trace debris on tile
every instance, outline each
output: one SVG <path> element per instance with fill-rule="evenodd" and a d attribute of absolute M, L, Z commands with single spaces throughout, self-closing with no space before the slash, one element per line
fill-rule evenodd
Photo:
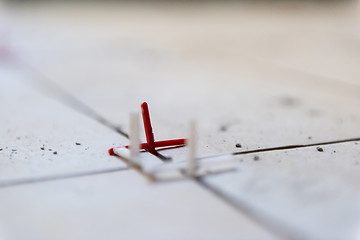
<path fill-rule="evenodd" d="M 223 125 L 220 127 L 220 131 L 225 132 L 227 131 L 227 126 Z"/>
<path fill-rule="evenodd" d="M 301 102 L 297 99 L 292 97 L 284 97 L 280 99 L 281 103 L 285 106 L 290 107 L 295 107 L 299 105 L 300 103 Z"/>
<path fill-rule="evenodd" d="M 317 151 L 322 152 L 324 151 L 323 148 L 319 147 L 317 147 Z"/>

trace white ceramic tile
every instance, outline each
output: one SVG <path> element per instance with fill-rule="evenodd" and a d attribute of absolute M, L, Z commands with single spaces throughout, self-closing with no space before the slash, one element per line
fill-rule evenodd
<path fill-rule="evenodd" d="M 41 183 L 10 188 L 0 189 L 0 221 L 5 239 L 70 239 L 170 239 L 278 239 L 224 203 L 192 181 L 185 181 L 151 185 L 135 172 L 129 170 L 126 171 L 95 176 Z"/>
<path fill-rule="evenodd" d="M 127 139 L 95 121 L 67 107 L 55 100 L 35 90 L 31 83 L 32 79 L 18 67 L 11 65 L 3 65 L 0 70 L 0 80 L 1 84 L 0 93 L 1 123 L 0 136 L 0 183 L 3 184 L 24 179 L 31 179 L 39 177 L 48 177 L 61 174 L 70 174 L 96 171 L 108 169 L 120 169 L 126 167 L 124 163 L 117 159 L 109 156 L 107 151 L 110 147 L 121 144 L 129 144 Z"/>
<path fill-rule="evenodd" d="M 274 228 L 281 231 L 292 239 L 356 239 L 359 233 L 360 221 L 360 180 L 359 176 L 360 170 L 360 162 L 358 156 L 360 149 L 360 145 L 354 142 L 333 145 L 321 146 L 323 152 L 318 151 L 317 147 L 313 147 L 283 151 L 251 154 L 235 157 L 239 160 L 238 171 L 205 177 L 202 178 L 204 182 L 234 201 L 238 206 L 248 209 L 253 214 L 266 222 Z M 254 160 L 255 155 L 258 159 Z"/>

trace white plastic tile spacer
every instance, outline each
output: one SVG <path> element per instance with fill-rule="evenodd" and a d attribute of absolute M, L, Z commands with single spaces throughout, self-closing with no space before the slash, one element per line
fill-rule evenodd
<path fill-rule="evenodd" d="M 130 143 L 129 147 L 130 149 L 130 156 L 129 160 L 133 163 L 135 164 L 139 164 L 139 153 L 140 149 L 139 147 L 140 143 L 139 136 L 139 113 L 138 111 L 134 111 L 130 113 L 129 122 L 130 120 L 130 133 L 129 131 Z"/>
<path fill-rule="evenodd" d="M 194 120 L 193 120 L 189 122 L 189 134 L 187 142 L 188 150 L 188 158 L 186 171 L 186 175 L 189 177 L 194 177 L 196 173 L 197 167 L 196 157 L 197 139 L 197 133 L 196 124 Z"/>

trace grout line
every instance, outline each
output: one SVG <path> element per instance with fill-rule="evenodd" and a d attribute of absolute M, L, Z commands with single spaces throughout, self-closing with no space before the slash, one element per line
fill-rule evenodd
<path fill-rule="evenodd" d="M 147 179 L 148 181 L 153 182 L 156 180 L 152 174 L 145 172 L 141 165 L 137 163 L 132 162 L 131 159 L 123 158 L 125 157 L 115 156 L 116 157 L 121 160 L 128 166 L 132 169 L 136 171 L 141 175 Z"/>
<path fill-rule="evenodd" d="M 298 239 L 299 233 L 297 234 L 294 229 L 293 231 L 289 230 L 285 230 L 284 224 L 277 224 L 273 223 L 273 219 L 264 216 L 260 216 L 257 214 L 250 208 L 244 204 L 238 201 L 233 199 L 214 187 L 210 184 L 203 180 L 203 176 L 199 177 L 193 178 L 196 183 L 201 187 L 207 190 L 220 199 L 232 207 L 238 212 L 242 215 L 246 217 L 256 223 L 256 224 L 275 236 L 279 239 Z"/>
<path fill-rule="evenodd" d="M 149 152 L 151 154 L 155 156 L 164 162 L 168 162 L 171 161 L 172 158 L 168 156 L 166 156 L 162 154 L 157 151 L 155 152 L 157 153 L 153 153 Z"/>
<path fill-rule="evenodd" d="M 250 208 L 229 197 L 225 194 L 219 190 L 215 188 L 210 184 L 203 180 L 204 176 L 194 177 L 194 176 L 187 179 L 193 180 L 197 185 L 213 194 L 213 195 L 232 207 L 241 215 L 252 221 L 260 227 L 271 234 L 277 237 L 277 239 L 281 239 L 285 240 L 290 239 L 298 239 L 293 237 L 299 234 L 292 233 L 288 230 L 283 230 L 284 225 L 278 226 L 272 223 L 271 219 L 267 219 L 263 216 L 261 217 L 253 213 Z M 179 171 L 186 179 L 187 175 L 186 171 Z"/>
<path fill-rule="evenodd" d="M 85 172 L 81 172 L 66 174 L 61 174 L 50 176 L 45 176 L 34 178 L 26 178 L 2 182 L 0 182 L 0 189 L 10 187 L 22 185 L 42 182 L 46 182 L 50 181 L 67 179 L 81 177 L 96 175 L 108 173 L 117 172 L 126 170 L 130 169 L 126 167 L 115 167 L 117 168 L 112 168 L 101 170 L 97 170 Z"/>
<path fill-rule="evenodd" d="M 54 93 L 56 98 L 62 103 L 74 110 L 83 114 L 89 117 L 103 125 L 104 125 L 127 138 L 129 138 L 128 134 L 123 131 L 121 127 L 117 126 L 109 121 L 105 118 L 101 116 L 101 115 L 88 105 L 74 96 L 58 84 L 56 82 L 52 81 L 42 73 L 20 58 L 16 56 L 17 61 L 19 62 L 21 66 L 32 73 L 38 77 L 36 78 L 32 78 L 32 80 L 38 83 L 40 87 L 48 91 L 42 91 L 47 94 L 50 92 Z M 50 97 L 54 97 L 53 95 Z"/>
<path fill-rule="evenodd" d="M 308 144 L 290 145 L 274 147 L 258 149 L 251 150 L 238 152 L 228 153 L 219 154 L 215 155 L 200 157 L 197 159 L 199 160 L 211 158 L 214 158 L 229 155 L 227 156 L 238 155 L 244 155 L 254 153 L 266 152 L 279 151 L 297 149 L 312 147 L 316 146 L 320 146 L 337 144 L 360 141 L 360 138 L 352 138 L 348 139 L 339 140 L 324 142 Z"/>
<path fill-rule="evenodd" d="M 242 214 L 246 215 L 250 219 L 267 230 L 281 239 L 300 239 L 304 238 L 303 234 L 289 227 L 286 227 L 284 223 L 276 224 L 271 217 L 261 216 L 254 211 L 245 204 L 240 202 L 228 196 L 220 190 L 215 188 L 210 184 L 203 180 L 207 176 L 201 176 L 193 179 L 199 185 L 205 189 L 209 191 L 235 209 Z M 248 154 L 262 152 L 266 152 L 296 149 L 316 146 L 329 145 L 349 142 L 360 141 L 360 138 L 352 138 L 350 139 L 345 139 L 341 140 L 299 145 L 291 145 L 260 149 L 240 152 L 236 152 L 228 155 L 235 155 Z M 200 158 L 202 159 L 211 158 L 211 156 Z M 212 156 L 214 157 L 220 156 L 222 155 Z"/>
<path fill-rule="evenodd" d="M 351 138 L 349 139 L 338 140 L 332 141 L 324 142 L 309 144 L 295 145 L 291 145 L 275 147 L 259 149 L 255 150 L 252 150 L 240 152 L 231 153 L 234 155 L 239 155 L 253 153 L 263 152 L 276 151 L 294 149 L 298 149 L 316 146 L 331 145 L 336 144 L 349 142 L 360 141 L 360 138 Z"/>

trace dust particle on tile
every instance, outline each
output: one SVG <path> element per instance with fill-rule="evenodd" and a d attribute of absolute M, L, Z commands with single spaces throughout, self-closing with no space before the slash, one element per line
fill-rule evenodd
<path fill-rule="evenodd" d="M 227 131 L 227 126 L 224 125 L 220 127 L 220 131 L 225 132 Z"/>
<path fill-rule="evenodd" d="M 255 161 L 256 161 L 260 160 L 259 156 L 255 155 L 253 159 Z"/>
<path fill-rule="evenodd" d="M 334 153 L 336 153 L 335 149 L 333 152 Z"/>
<path fill-rule="evenodd" d="M 4 150 L 2 149 L 1 147 L 0 151 Z"/>
<path fill-rule="evenodd" d="M 40 147 L 41 150 L 45 150 L 45 148 L 44 147 Z"/>
<path fill-rule="evenodd" d="M 48 149 L 48 151 L 52 151 L 52 149 Z"/>
<path fill-rule="evenodd" d="M 235 146 L 237 147 L 235 148 L 241 148 L 243 146 L 239 143 L 238 142 Z"/>
<path fill-rule="evenodd" d="M 317 147 L 317 151 L 322 152 L 324 151 L 323 148 L 319 147 Z"/>
<path fill-rule="evenodd" d="M 74 143 L 77 145 L 81 145 L 82 144 L 78 142 Z"/>
<path fill-rule="evenodd" d="M 310 140 L 313 138 L 310 136 L 307 138 Z"/>
<path fill-rule="evenodd" d="M 18 151 L 16 149 L 12 149 L 13 152 Z"/>
<path fill-rule="evenodd" d="M 284 106 L 291 107 L 295 107 L 299 105 L 300 103 L 301 102 L 297 99 L 292 97 L 283 97 L 282 99 L 281 97 L 281 102 Z"/>
<path fill-rule="evenodd" d="M 53 154 L 56 155 L 57 155 L 57 151 L 54 151 Z"/>
<path fill-rule="evenodd" d="M 355 142 L 355 145 L 358 145 L 358 142 Z"/>

